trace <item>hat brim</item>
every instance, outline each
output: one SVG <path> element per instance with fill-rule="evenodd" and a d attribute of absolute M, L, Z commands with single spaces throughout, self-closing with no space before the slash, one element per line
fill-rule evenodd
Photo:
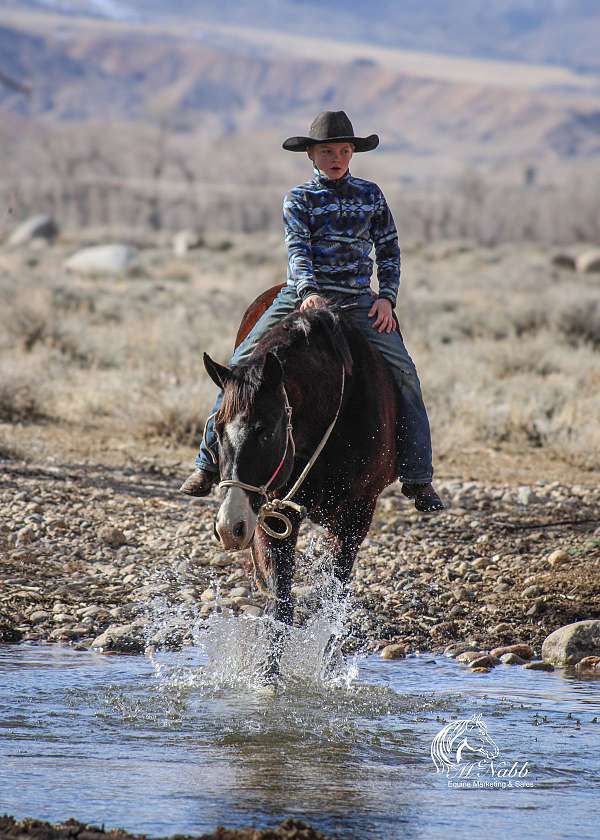
<path fill-rule="evenodd" d="M 356 152 L 363 152 L 370 151 L 376 148 L 379 143 L 379 139 L 378 135 L 374 134 L 365 138 L 350 136 L 335 137 L 319 140 L 312 138 L 299 136 L 287 138 L 281 146 L 286 150 L 296 152 L 302 152 L 317 144 L 347 142 L 353 144 Z"/>

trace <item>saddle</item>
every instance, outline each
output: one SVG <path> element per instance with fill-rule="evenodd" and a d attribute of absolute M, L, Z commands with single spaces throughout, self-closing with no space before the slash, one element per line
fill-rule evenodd
<path fill-rule="evenodd" d="M 248 307 L 245 311 L 242 317 L 235 341 L 235 349 L 243 341 L 266 310 L 270 307 L 274 300 L 285 284 L 278 284 L 268 289 L 259 295 Z M 395 330 L 400 333 L 399 323 L 396 315 L 394 312 Z"/>

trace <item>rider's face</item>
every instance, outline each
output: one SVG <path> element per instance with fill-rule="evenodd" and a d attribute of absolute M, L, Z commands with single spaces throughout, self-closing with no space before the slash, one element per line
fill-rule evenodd
<path fill-rule="evenodd" d="M 350 161 L 353 155 L 354 149 L 350 143 L 344 142 L 342 143 L 321 143 L 311 146 L 307 151 L 308 156 L 319 170 L 328 178 L 332 180 L 336 180 L 344 176 L 348 170 Z"/>

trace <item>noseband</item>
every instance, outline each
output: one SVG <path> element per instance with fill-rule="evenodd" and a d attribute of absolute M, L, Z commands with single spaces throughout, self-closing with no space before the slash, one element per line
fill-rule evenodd
<path fill-rule="evenodd" d="M 292 408 L 289 402 L 285 386 L 282 385 L 284 397 L 285 412 L 287 417 L 286 442 L 283 455 L 276 469 L 267 482 L 260 487 L 236 480 L 224 480 L 219 483 L 219 488 L 230 487 L 237 487 L 244 490 L 260 494 L 266 500 L 261 505 L 258 514 L 258 523 L 266 533 L 277 539 L 285 539 L 292 533 L 292 525 L 288 516 L 280 510 L 287 508 L 296 512 L 303 518 L 306 514 L 306 508 L 290 500 L 300 488 L 329 438 L 340 413 L 343 398 L 345 382 L 345 369 L 342 365 L 342 377 L 339 403 L 334 417 L 306 466 L 293 486 L 283 499 L 273 498 L 269 499 L 268 490 L 279 473 L 285 462 L 289 447 L 292 452 L 292 458 L 295 458 L 295 447 L 292 424 Z M 267 518 L 276 519 L 284 523 L 285 530 L 280 532 L 270 528 L 266 522 Z"/>

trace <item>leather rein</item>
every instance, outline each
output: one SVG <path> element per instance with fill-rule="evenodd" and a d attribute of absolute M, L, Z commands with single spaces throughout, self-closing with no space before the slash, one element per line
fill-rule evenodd
<path fill-rule="evenodd" d="M 342 376 L 339 403 L 335 414 L 309 461 L 292 487 L 282 499 L 274 497 L 269 499 L 269 488 L 272 484 L 284 465 L 290 448 L 294 459 L 296 450 L 293 436 L 292 419 L 292 410 L 284 384 L 282 385 L 284 397 L 285 412 L 287 417 L 286 442 L 283 455 L 277 467 L 265 485 L 257 486 L 233 479 L 221 481 L 218 486 L 222 488 L 236 487 L 251 492 L 260 494 L 265 500 L 261 505 L 258 514 L 258 524 L 267 534 L 276 539 L 285 539 L 292 533 L 292 526 L 290 518 L 282 511 L 286 509 L 292 510 L 304 517 L 307 512 L 305 507 L 292 501 L 292 497 L 298 492 L 328 440 L 339 416 L 343 399 L 345 384 L 345 369 L 342 365 Z M 275 519 L 284 523 L 285 531 L 276 531 L 267 524 L 266 519 Z"/>

